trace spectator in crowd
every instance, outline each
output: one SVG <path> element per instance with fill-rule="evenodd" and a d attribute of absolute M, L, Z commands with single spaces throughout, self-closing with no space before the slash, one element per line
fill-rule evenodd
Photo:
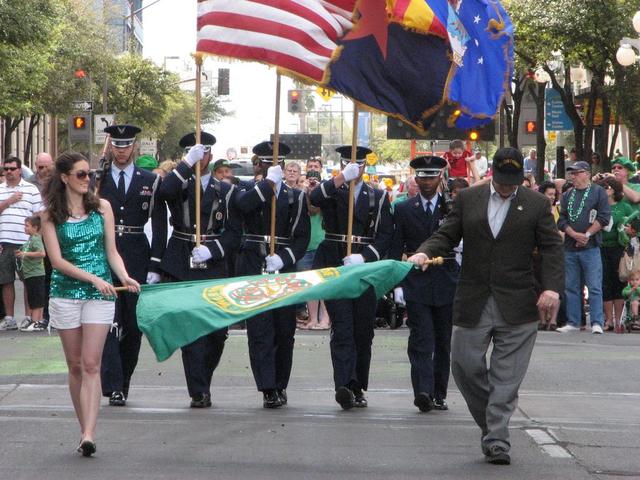
<path fill-rule="evenodd" d="M 557 206 L 557 192 L 556 185 L 550 181 L 546 181 L 537 186 L 538 191 L 547 197 L 549 201 L 554 221 L 557 224 L 559 213 Z M 557 320 L 560 307 L 560 303 L 547 311 L 539 310 L 539 330 L 555 330 L 557 326 Z M 536 283 L 536 293 L 539 295 L 542 291 L 542 284 L 541 269 L 542 271 L 541 257 L 536 249 L 533 256 L 533 262 L 534 276 Z M 561 293 L 560 298 L 562 303 L 563 294 Z M 561 232 L 558 233 L 562 236 Z"/>
<path fill-rule="evenodd" d="M 53 160 L 50 154 L 41 151 L 36 157 L 35 163 L 36 171 L 32 176 L 28 178 L 29 182 L 35 184 L 42 196 L 44 188 L 50 177 L 53 170 Z"/>
<path fill-rule="evenodd" d="M 450 142 L 449 151 L 445 152 L 444 157 L 448 164 L 448 174 L 449 178 L 458 178 L 460 177 L 465 178 L 469 176 L 468 166 L 469 162 L 473 161 L 473 156 L 469 151 L 465 150 L 465 146 L 462 140 L 457 139 Z"/>
<path fill-rule="evenodd" d="M 313 261 L 315 257 L 316 250 L 325 237 L 325 232 L 322 225 L 322 213 L 320 209 L 310 204 L 309 197 L 312 191 L 319 187 L 321 180 L 321 163 L 314 159 L 307 162 L 307 182 L 306 189 L 311 228 L 310 240 L 305 255 L 297 264 L 297 271 L 303 271 L 312 269 Z M 324 301 L 312 300 L 307 303 L 308 321 L 300 327 L 303 329 L 311 329 L 326 330 L 330 328 L 330 322 Z"/>
<path fill-rule="evenodd" d="M 627 303 L 630 312 L 628 312 L 629 322 L 628 328 L 629 332 L 633 328 L 637 329 L 640 323 L 639 315 L 640 293 L 640 271 L 634 270 L 629 274 L 628 285 L 622 290 L 622 295 Z M 623 333 L 625 329 L 620 325 L 616 325 L 616 333 Z"/>
<path fill-rule="evenodd" d="M 537 152 L 535 148 L 529 150 L 529 154 L 524 160 L 524 170 L 525 174 L 531 174 L 535 177 L 537 173 Z"/>
<path fill-rule="evenodd" d="M 215 179 L 229 183 L 232 183 L 230 179 L 234 176 L 230 165 L 228 160 L 224 159 L 217 159 L 210 167 L 212 174 Z"/>
<path fill-rule="evenodd" d="M 0 281 L 5 312 L 5 317 L 0 323 L 0 330 L 14 330 L 18 328 L 14 315 L 15 289 L 14 283 L 16 274 L 15 252 L 30 238 L 24 231 L 25 219 L 34 215 L 40 211 L 42 202 L 40 193 L 35 185 L 24 180 L 21 176 L 22 161 L 16 157 L 9 157 L 4 161 L 3 166 L 6 180 L 5 184 L 0 185 L 0 245 L 2 249 L 0 253 Z"/>
<path fill-rule="evenodd" d="M 588 290 L 591 316 L 591 331 L 595 334 L 603 334 L 602 263 L 599 247 L 602 241 L 601 229 L 609 224 L 611 211 L 605 190 L 600 186 L 591 182 L 589 162 L 580 161 L 567 168 L 573 180 L 574 187 L 563 195 L 562 200 L 558 228 L 565 233 L 564 247 L 565 253 L 565 288 L 567 324 L 556 330 L 562 333 L 580 331 L 582 304 L 581 278 L 583 278 Z"/>
<path fill-rule="evenodd" d="M 591 157 L 591 164 L 596 166 L 601 164 L 600 163 L 601 159 L 599 154 L 596 152 L 592 152 Z"/>
<path fill-rule="evenodd" d="M 149 154 L 145 154 L 138 157 L 135 161 L 135 166 L 152 172 L 158 167 L 158 163 L 155 157 Z"/>
<path fill-rule="evenodd" d="M 622 185 L 624 197 L 623 197 L 622 201 L 636 207 L 640 208 L 637 204 L 640 203 L 640 184 L 632 183 L 629 182 L 629 178 L 636 173 L 636 169 L 634 163 L 627 158 L 622 156 L 615 159 L 612 163 L 612 173 L 603 173 L 602 176 L 607 177 L 613 175 Z"/>
<path fill-rule="evenodd" d="M 301 175 L 301 167 L 299 163 L 295 161 L 291 161 L 286 163 L 285 170 L 285 182 L 289 187 L 294 188 L 298 188 L 298 180 Z"/>
<path fill-rule="evenodd" d="M 619 266 L 625 245 L 620 242 L 618 230 L 625 218 L 633 213 L 633 208 L 628 204 L 621 201 L 623 197 L 622 184 L 613 177 L 600 176 L 595 182 L 605 189 L 610 207 L 612 221 L 607 228 L 602 230 L 602 239 L 601 252 L 603 276 L 602 281 L 605 322 L 605 331 L 612 331 L 619 328 L 624 303 L 622 291 L 625 286 L 619 279 Z"/>
<path fill-rule="evenodd" d="M 474 154 L 475 164 L 477 168 L 479 176 L 483 178 L 486 176 L 488 168 L 488 162 L 487 158 L 483 155 L 481 149 L 477 147 L 474 150 Z"/>
<path fill-rule="evenodd" d="M 307 186 L 307 175 L 304 173 L 302 173 L 298 179 L 298 182 L 295 188 L 297 188 L 300 190 L 304 190 Z"/>
<path fill-rule="evenodd" d="M 43 218 L 43 235 L 53 268 L 50 305 L 51 323 L 58 331 L 62 344 L 69 372 L 68 381 L 72 402 L 80 425 L 81 437 L 78 452 L 85 456 L 92 456 L 96 451 L 95 432 L 100 404 L 100 370 L 103 347 L 114 318 L 116 291 L 112 284 L 111 270 L 117 275 L 122 284 L 133 293 L 140 292 L 140 285 L 128 276 L 121 258 L 116 249 L 114 217 L 109 202 L 97 198 L 89 188 L 89 163 L 81 154 L 69 152 L 61 155 L 56 161 L 55 168 L 46 190 L 47 209 Z"/>
<path fill-rule="evenodd" d="M 391 204 L 392 214 L 396 204 L 402 201 L 412 197 L 416 196 L 418 192 L 418 187 L 417 183 L 415 179 L 415 175 L 411 175 L 406 180 L 403 185 L 402 191 L 397 193 L 395 198 Z"/>
<path fill-rule="evenodd" d="M 43 319 L 43 315 L 46 297 L 45 294 L 45 268 L 43 259 L 46 255 L 41 234 L 41 220 L 39 216 L 35 215 L 25 219 L 25 233 L 30 236 L 28 240 L 16 253 L 16 257 L 18 258 L 26 295 L 27 304 L 30 311 L 30 316 L 21 326 L 20 330 L 29 332 L 36 331 L 41 331 L 46 329 L 46 325 Z"/>

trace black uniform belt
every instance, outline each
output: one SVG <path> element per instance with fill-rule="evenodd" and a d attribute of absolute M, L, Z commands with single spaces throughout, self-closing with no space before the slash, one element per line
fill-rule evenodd
<path fill-rule="evenodd" d="M 115 225 L 115 232 L 119 234 L 144 234 L 144 227 L 138 226 L 119 225 Z"/>
<path fill-rule="evenodd" d="M 374 237 L 368 237 L 351 235 L 351 244 L 357 244 L 368 245 L 374 242 Z M 347 235 L 336 234 L 330 233 L 325 233 L 325 239 L 330 241 L 346 243 L 348 238 Z"/>
<path fill-rule="evenodd" d="M 243 236 L 244 240 L 248 242 L 259 243 L 263 243 L 270 244 L 271 240 L 271 235 L 265 235 L 245 234 Z M 285 237 L 281 237 L 275 236 L 275 245 L 290 246 L 290 239 Z"/>
<path fill-rule="evenodd" d="M 174 229 L 172 234 L 172 238 L 175 238 L 182 241 L 187 241 L 192 243 L 196 243 L 197 235 L 179 231 Z M 211 234 L 207 235 L 200 235 L 200 242 L 204 242 L 213 240 L 217 238 L 221 238 L 219 234 Z"/>

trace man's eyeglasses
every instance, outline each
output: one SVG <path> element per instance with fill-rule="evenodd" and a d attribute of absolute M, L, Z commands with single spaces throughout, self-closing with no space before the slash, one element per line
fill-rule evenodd
<path fill-rule="evenodd" d="M 37 166 L 37 170 L 42 170 L 46 168 L 46 166 L 44 166 L 40 165 L 42 166 Z"/>
<path fill-rule="evenodd" d="M 86 178 L 91 176 L 91 172 L 89 171 L 84 170 L 80 170 L 75 172 L 70 172 L 69 176 L 70 175 L 74 176 L 79 180 L 81 180 L 86 179 Z"/>
<path fill-rule="evenodd" d="M 5 172 L 10 171 L 12 172 L 19 169 L 19 167 L 12 167 L 4 166 L 3 169 Z"/>

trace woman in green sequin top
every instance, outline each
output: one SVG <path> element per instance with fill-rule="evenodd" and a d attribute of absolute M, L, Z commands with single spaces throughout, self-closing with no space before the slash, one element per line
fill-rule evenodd
<path fill-rule="evenodd" d="M 96 451 L 94 437 L 101 396 L 100 370 L 103 347 L 115 312 L 114 302 L 116 291 L 112 284 L 111 271 L 115 273 L 122 283 L 130 292 L 140 292 L 140 285 L 127 274 L 124 264 L 115 247 L 114 217 L 109 203 L 96 197 L 90 190 L 89 163 L 80 153 L 68 152 L 63 154 L 55 161 L 55 168 L 46 190 L 46 210 L 43 216 L 42 230 L 47 252 L 53 268 L 49 306 L 50 322 L 59 332 L 69 371 L 69 387 L 72 401 L 81 429 L 81 439 L 77 451 L 88 457 Z"/>

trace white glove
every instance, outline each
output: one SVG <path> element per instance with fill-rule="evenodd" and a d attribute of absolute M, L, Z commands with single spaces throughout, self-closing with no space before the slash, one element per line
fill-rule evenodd
<path fill-rule="evenodd" d="M 160 275 L 158 273 L 152 272 L 148 272 L 146 280 L 146 283 L 150 285 L 159 283 L 161 279 Z"/>
<path fill-rule="evenodd" d="M 343 176 L 346 182 L 357 179 L 360 174 L 360 166 L 356 163 L 348 163 L 342 171 Z"/>
<path fill-rule="evenodd" d="M 270 256 L 265 257 L 266 263 L 266 272 L 273 272 L 278 271 L 285 266 L 280 256 L 276 254 Z"/>
<path fill-rule="evenodd" d="M 204 158 L 204 147 L 202 144 L 198 144 L 191 147 L 184 160 L 192 167 L 198 162 Z"/>
<path fill-rule="evenodd" d="M 209 249 L 205 245 L 201 245 L 196 247 L 192 250 L 192 255 L 194 262 L 199 263 L 203 263 L 212 258 L 212 255 Z"/>
<path fill-rule="evenodd" d="M 394 291 L 394 301 L 395 303 L 403 306 L 407 304 L 406 303 L 404 299 L 404 296 L 402 287 L 395 287 L 393 293 Z"/>
<path fill-rule="evenodd" d="M 343 265 L 346 266 L 353 265 L 357 265 L 365 263 L 364 257 L 360 254 L 352 254 L 342 259 L 344 260 L 343 261 Z"/>
<path fill-rule="evenodd" d="M 283 176 L 283 172 L 282 168 L 278 165 L 276 166 L 272 166 L 268 168 L 266 179 L 272 182 L 277 186 L 281 184 Z"/>

